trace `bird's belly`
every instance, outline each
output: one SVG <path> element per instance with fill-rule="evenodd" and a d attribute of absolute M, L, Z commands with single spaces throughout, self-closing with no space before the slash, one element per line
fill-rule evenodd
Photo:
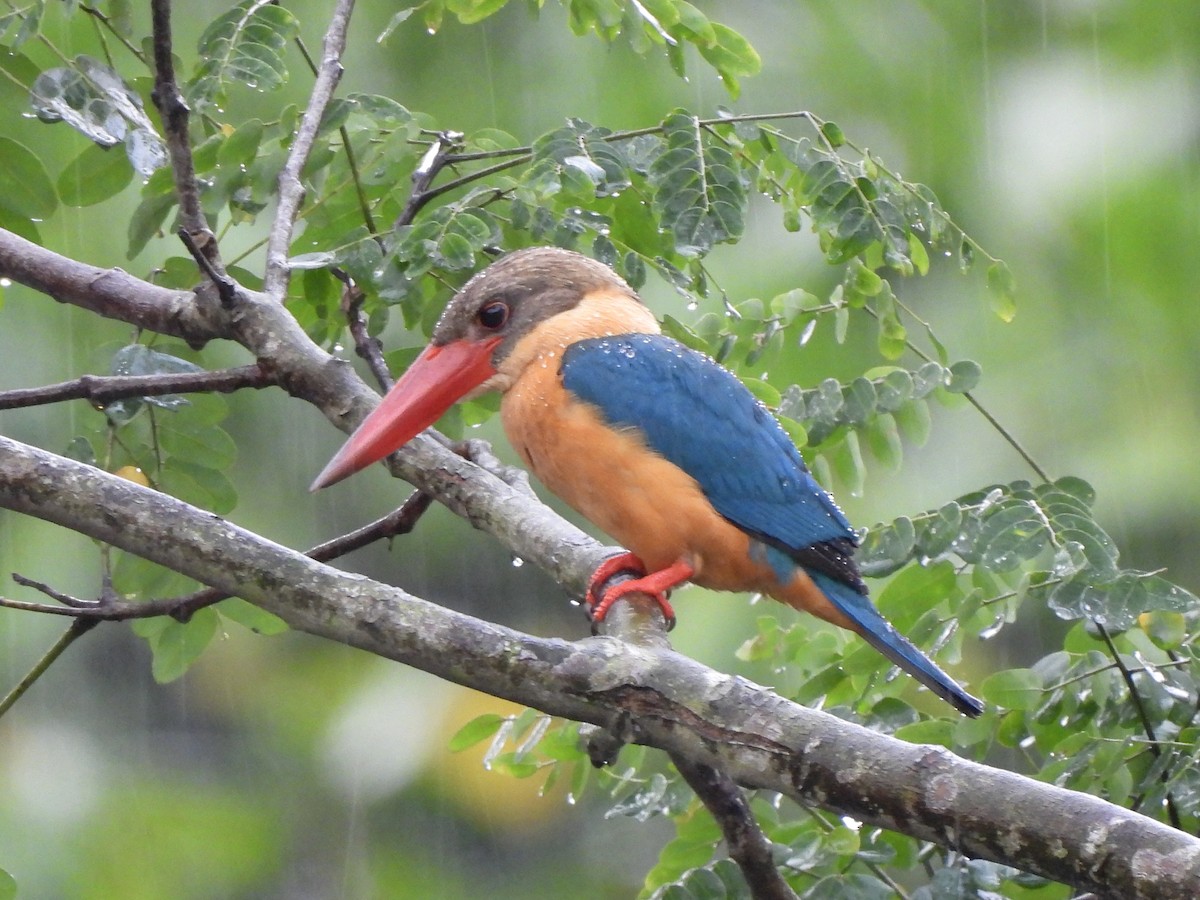
<path fill-rule="evenodd" d="M 611 427 L 594 406 L 577 400 L 557 382 L 556 374 L 532 365 L 532 377 L 522 377 L 506 394 L 501 408 L 503 425 L 514 448 L 543 484 L 606 533 L 642 559 L 649 571 L 656 571 L 684 558 L 697 570 L 693 582 L 718 590 L 768 591 L 777 583 L 769 567 L 751 557 L 749 536 L 720 516 L 707 500 L 695 480 L 678 467 L 650 449 L 635 429 Z"/>

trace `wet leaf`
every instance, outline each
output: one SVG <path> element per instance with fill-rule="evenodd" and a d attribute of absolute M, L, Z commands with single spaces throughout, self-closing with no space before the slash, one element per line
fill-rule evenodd
<path fill-rule="evenodd" d="M 7 137 L 0 137 L 0 206 L 20 216 L 30 219 L 44 219 L 53 213 L 59 203 L 55 188 L 38 156 L 21 144 Z"/>

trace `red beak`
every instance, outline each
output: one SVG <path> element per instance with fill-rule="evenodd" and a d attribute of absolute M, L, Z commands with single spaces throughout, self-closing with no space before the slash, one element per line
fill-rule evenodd
<path fill-rule="evenodd" d="M 310 492 L 337 482 L 392 453 L 435 422 L 458 399 L 496 373 L 490 355 L 501 339 L 497 336 L 483 341 L 471 342 L 459 340 L 443 345 L 428 345 L 377 407 L 360 425 L 312 484 Z"/>

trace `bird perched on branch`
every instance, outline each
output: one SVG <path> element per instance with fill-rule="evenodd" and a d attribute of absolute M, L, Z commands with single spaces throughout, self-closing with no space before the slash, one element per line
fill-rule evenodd
<path fill-rule="evenodd" d="M 435 421 L 457 400 L 495 390 L 502 393 L 501 418 L 508 438 L 526 465 L 547 487 L 630 551 L 604 562 L 590 580 L 587 603 L 593 622 L 600 622 L 617 599 L 634 591 L 652 595 L 673 624 L 667 591 L 687 581 L 715 590 L 760 592 L 859 634 L 888 658 L 966 715 L 977 716 L 984 707 L 882 618 L 870 600 L 853 558 L 858 538 L 832 497 L 816 483 L 782 426 L 734 375 L 706 356 L 662 335 L 656 320 L 634 291 L 607 266 L 573 252 L 552 247 L 511 252 L 471 279 L 446 307 L 425 350 L 315 480 L 313 490 L 332 484 L 393 452 Z M 638 577 L 606 587 L 613 575 L 630 570 Z"/>

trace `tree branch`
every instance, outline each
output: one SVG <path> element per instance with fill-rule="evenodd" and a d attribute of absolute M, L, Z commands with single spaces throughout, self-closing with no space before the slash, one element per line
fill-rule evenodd
<path fill-rule="evenodd" d="M 55 643 L 9 693 L 0 700 L 0 719 L 4 716 L 12 707 L 64 652 L 73 642 L 96 626 L 98 621 L 75 619 Z"/>
<path fill-rule="evenodd" d="M 151 97 L 163 120 L 166 142 L 174 176 L 175 188 L 179 201 L 181 227 L 211 267 L 220 273 L 224 273 L 215 236 L 209 227 L 201 206 L 192 155 L 188 125 L 190 111 L 178 87 L 174 67 L 171 26 L 171 0 L 151 0 L 155 85 Z"/>
<path fill-rule="evenodd" d="M 367 295 L 352 280 L 347 272 L 336 269 L 332 273 L 344 284 L 340 306 L 347 320 L 348 327 L 354 342 L 357 355 L 366 362 L 381 390 L 386 393 L 392 387 L 394 380 L 383 358 L 381 342 L 369 334 L 367 317 L 361 309 Z"/>
<path fill-rule="evenodd" d="M 201 303 L 197 292 L 168 289 L 151 284 L 118 268 L 105 270 L 79 262 L 46 249 L 0 228 L 0 275 L 44 293 L 58 301 L 78 306 L 108 318 L 124 321 L 143 329 L 181 338 L 193 344 L 201 344 L 214 338 L 229 336 L 229 319 L 217 303 Z"/>
<path fill-rule="evenodd" d="M 337 571 L 175 499 L 73 461 L 0 437 L 0 506 L 51 521 L 138 554 L 261 606 L 296 628 L 423 669 L 445 679 L 557 715 L 611 729 L 628 720 L 634 740 L 699 764 L 721 769 L 742 786 L 780 791 L 800 802 L 954 848 L 970 856 L 998 861 L 1107 896 L 1164 900 L 1200 897 L 1200 840 L 1102 800 L 964 760 L 939 747 L 911 745 L 790 702 L 743 679 L 722 675 L 676 653 L 635 646 L 607 637 L 573 642 L 537 638 L 448 610 L 366 578 Z M 581 554 L 559 547 L 579 582 L 589 573 Z"/>
<path fill-rule="evenodd" d="M 345 47 L 347 29 L 355 0 L 338 0 L 324 38 L 321 65 L 299 127 L 278 181 L 278 203 L 266 250 L 266 266 L 263 291 L 276 302 L 283 302 L 290 274 L 287 262 L 288 252 L 295 223 L 305 191 L 300 176 L 314 144 L 323 117 L 343 72 L 340 59 Z"/>
<path fill-rule="evenodd" d="M 58 600 L 61 606 L 21 601 L 0 597 L 0 607 L 67 617 L 93 622 L 118 621 L 170 616 L 180 621 L 188 621 L 198 610 L 230 598 L 232 594 L 213 588 L 206 588 L 184 596 L 137 602 L 120 601 L 108 595 L 97 601 L 81 601 L 58 592 L 48 586 L 13 573 L 13 580 L 22 585 L 32 587 Z M 390 539 L 411 532 L 420 518 L 432 503 L 433 497 L 415 490 L 400 507 L 385 516 L 354 531 L 318 545 L 304 552 L 308 558 L 322 562 L 327 562 L 383 539 Z"/>
<path fill-rule="evenodd" d="M 229 393 L 246 388 L 261 389 L 277 385 L 275 377 L 257 365 L 248 365 L 210 372 L 133 376 L 108 376 L 84 375 L 77 379 L 36 388 L 16 389 L 0 392 L 0 410 L 38 406 L 78 399 L 85 399 L 99 407 L 120 399 L 200 392 Z"/>
<path fill-rule="evenodd" d="M 783 878 L 774 862 L 771 843 L 762 832 L 743 794 L 736 784 L 722 772 L 712 767 L 673 754 L 672 760 L 677 770 L 700 799 L 721 828 L 731 858 L 739 866 L 755 900 L 797 900 L 797 896 Z"/>

